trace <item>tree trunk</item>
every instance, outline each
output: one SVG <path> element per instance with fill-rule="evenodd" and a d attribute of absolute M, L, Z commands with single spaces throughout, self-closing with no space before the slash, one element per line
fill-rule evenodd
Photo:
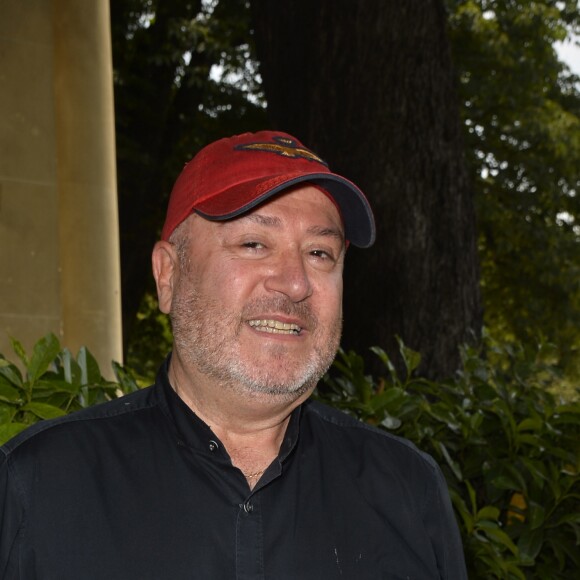
<path fill-rule="evenodd" d="M 292 133 L 324 158 L 333 170 L 353 180 L 364 190 L 373 206 L 377 222 L 378 240 L 371 250 L 348 249 L 345 277 L 345 323 L 343 345 L 364 354 L 371 345 L 381 346 L 397 361 L 395 334 L 423 356 L 420 373 L 433 379 L 452 375 L 460 366 L 459 346 L 479 337 L 482 319 L 472 190 L 465 169 L 458 102 L 448 42 L 443 0 L 331 0 L 279 2 L 252 0 L 256 43 L 271 120 L 276 128 Z"/>

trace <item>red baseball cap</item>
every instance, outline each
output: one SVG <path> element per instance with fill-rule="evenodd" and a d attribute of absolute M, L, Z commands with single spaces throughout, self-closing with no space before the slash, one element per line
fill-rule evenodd
<path fill-rule="evenodd" d="M 375 240 L 375 224 L 373 214 L 367 199 L 357 186 L 345 178 L 330 171 L 326 163 L 297 139 L 285 133 L 273 131 L 263 131 L 255 133 L 247 133 L 219 140 L 205 147 L 186 165 L 173 187 L 161 239 L 168 240 L 175 228 L 194 212 L 207 219 L 217 221 L 232 219 L 245 213 L 279 193 L 302 182 L 310 183 L 321 188 L 330 195 L 340 209 L 345 228 L 345 236 L 350 243 L 363 248 L 371 246 Z"/>

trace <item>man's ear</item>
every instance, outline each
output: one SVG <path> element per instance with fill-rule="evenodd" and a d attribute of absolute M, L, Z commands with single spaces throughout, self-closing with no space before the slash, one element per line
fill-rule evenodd
<path fill-rule="evenodd" d="M 171 243 L 164 241 L 158 241 L 155 245 L 152 252 L 152 268 L 154 277 L 156 282 L 159 308 L 162 312 L 166 314 L 170 312 L 173 296 L 174 289 L 179 273 L 179 268 L 178 257 L 174 247 Z"/>

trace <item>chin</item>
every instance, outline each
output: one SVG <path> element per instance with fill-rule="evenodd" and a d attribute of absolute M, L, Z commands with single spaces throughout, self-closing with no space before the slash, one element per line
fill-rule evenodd
<path fill-rule="evenodd" d="M 314 360 L 298 369 L 296 364 L 292 361 L 286 361 L 282 364 L 272 364 L 272 362 L 259 366 L 255 364 L 249 368 L 245 365 L 235 365 L 231 373 L 232 382 L 238 384 L 249 393 L 266 395 L 286 399 L 296 399 L 313 390 L 319 380 L 327 369 L 330 364 L 321 364 L 319 360 Z M 269 370 L 265 373 L 256 373 L 256 368 L 264 368 Z M 292 374 L 288 372 L 289 368 L 293 370 Z"/>
<path fill-rule="evenodd" d="M 290 385 L 286 384 L 268 384 L 252 382 L 252 383 L 241 383 L 241 387 L 244 391 L 244 395 L 266 402 L 274 402 L 287 403 L 292 402 L 310 393 L 316 384 L 304 383 L 298 385 L 294 384 Z"/>

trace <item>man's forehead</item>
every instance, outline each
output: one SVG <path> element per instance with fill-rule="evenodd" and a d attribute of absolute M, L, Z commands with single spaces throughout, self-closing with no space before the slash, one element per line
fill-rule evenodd
<path fill-rule="evenodd" d="M 239 222 L 244 223 L 244 221 L 253 223 L 268 228 L 281 228 L 283 225 L 283 220 L 277 216 L 267 215 L 260 213 L 256 210 L 253 212 L 235 219 L 230 222 L 219 222 L 222 226 L 232 222 Z M 342 226 L 334 226 L 318 224 L 314 224 L 307 227 L 305 231 L 307 234 L 324 237 L 334 237 L 344 242 L 344 231 Z"/>

